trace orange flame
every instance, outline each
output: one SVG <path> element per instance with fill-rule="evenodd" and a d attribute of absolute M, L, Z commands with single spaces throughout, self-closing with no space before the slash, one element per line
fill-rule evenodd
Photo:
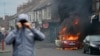
<path fill-rule="evenodd" d="M 63 36 L 62 40 L 78 40 L 79 38 L 80 33 L 75 34 L 77 35 L 69 35 Z"/>
<path fill-rule="evenodd" d="M 78 36 L 70 36 L 66 39 L 69 40 L 78 40 Z"/>
<path fill-rule="evenodd" d="M 63 34 L 66 32 L 67 28 L 65 27 L 64 26 L 60 32 L 58 33 Z"/>

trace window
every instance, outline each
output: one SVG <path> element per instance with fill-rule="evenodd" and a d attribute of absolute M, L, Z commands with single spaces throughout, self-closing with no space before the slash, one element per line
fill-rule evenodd
<path fill-rule="evenodd" d="M 45 11 L 46 10 L 42 9 L 42 19 L 45 19 Z"/>
<path fill-rule="evenodd" d="M 86 41 L 89 41 L 90 40 L 90 36 L 87 36 L 86 39 Z"/>
<path fill-rule="evenodd" d="M 39 18 L 39 11 L 37 11 L 37 21 Z"/>
<path fill-rule="evenodd" d="M 47 7 L 47 19 L 51 19 L 51 8 L 49 7 Z"/>
<path fill-rule="evenodd" d="M 37 11 L 34 11 L 34 16 L 36 22 L 38 18 Z"/>
<path fill-rule="evenodd" d="M 100 35 L 93 35 L 95 36 L 90 36 L 90 40 L 93 41 L 100 41 Z"/>
<path fill-rule="evenodd" d="M 34 14 L 34 18 L 36 22 L 37 16 L 37 12 L 35 10 Z"/>
<path fill-rule="evenodd" d="M 34 22 L 34 18 L 35 20 L 34 16 L 34 12 L 32 12 L 31 17 L 31 22 Z"/>
<path fill-rule="evenodd" d="M 31 23 L 31 15 L 27 15 L 29 16 L 29 20 Z"/>
<path fill-rule="evenodd" d="M 39 19 L 42 19 L 42 10 L 39 10 Z"/>
<path fill-rule="evenodd" d="M 96 4 L 96 9 L 99 10 L 100 8 L 100 1 L 97 1 Z"/>
<path fill-rule="evenodd" d="M 47 8 L 45 8 L 44 11 L 44 19 L 47 19 Z"/>

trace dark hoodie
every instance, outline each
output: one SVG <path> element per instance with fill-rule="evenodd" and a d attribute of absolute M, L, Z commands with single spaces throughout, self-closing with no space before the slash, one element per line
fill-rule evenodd
<path fill-rule="evenodd" d="M 17 29 L 10 32 L 8 35 L 5 40 L 6 44 L 13 44 L 13 56 L 34 56 L 34 44 L 35 40 L 39 40 L 40 41 L 44 40 L 45 36 L 43 33 L 35 29 L 34 28 L 30 30 L 31 29 L 24 28 L 19 29 L 17 31 Z M 24 19 L 28 21 L 28 16 L 25 14 L 21 14 L 20 16 L 19 14 L 18 21 L 19 21 L 23 19 Z"/>

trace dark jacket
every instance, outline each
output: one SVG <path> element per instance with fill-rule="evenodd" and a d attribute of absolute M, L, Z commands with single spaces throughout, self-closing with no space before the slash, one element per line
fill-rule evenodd
<path fill-rule="evenodd" d="M 4 39 L 4 35 L 1 31 L 0 34 L 0 42 Z"/>

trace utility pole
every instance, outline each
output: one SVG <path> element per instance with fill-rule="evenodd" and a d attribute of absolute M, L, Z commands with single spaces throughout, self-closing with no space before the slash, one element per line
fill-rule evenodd
<path fill-rule="evenodd" d="M 4 5 L 3 3 L 4 7 L 4 13 L 3 20 L 5 20 L 6 9 L 5 11 L 6 7 L 5 9 L 6 5 L 6 4 L 5 0 L 4 1 Z"/>

